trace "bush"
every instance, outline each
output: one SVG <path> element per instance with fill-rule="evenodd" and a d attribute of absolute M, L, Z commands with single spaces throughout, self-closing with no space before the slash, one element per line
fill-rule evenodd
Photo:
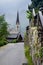
<path fill-rule="evenodd" d="M 1 38 L 3 39 L 0 39 L 0 46 L 6 45 L 8 43 L 6 39 L 5 38 Z"/>
<path fill-rule="evenodd" d="M 0 46 L 6 45 L 7 43 L 7 41 L 0 41 Z"/>
<path fill-rule="evenodd" d="M 17 39 L 15 39 L 11 42 L 13 43 L 17 43 Z"/>
<path fill-rule="evenodd" d="M 3 46 L 4 45 L 3 41 L 0 41 L 0 46 Z"/>

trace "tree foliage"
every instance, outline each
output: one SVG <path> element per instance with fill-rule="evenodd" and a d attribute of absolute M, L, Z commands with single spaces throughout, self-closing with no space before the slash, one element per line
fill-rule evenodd
<path fill-rule="evenodd" d="M 39 8 L 43 6 L 43 0 L 31 0 L 32 2 L 33 3 L 29 6 L 32 8 L 36 8 L 35 9 Z"/>
<path fill-rule="evenodd" d="M 28 6 L 27 17 L 28 19 L 32 19 L 32 11 L 34 7 L 36 13 L 38 13 L 39 9 L 39 8 L 43 6 L 43 0 L 30 0 L 33 2 L 29 5 Z"/>
<path fill-rule="evenodd" d="M 4 15 L 1 15 L 0 18 L 0 45 L 3 45 L 6 41 L 6 37 L 8 34 L 7 27 L 8 25 L 6 21 L 5 20 Z"/>
<path fill-rule="evenodd" d="M 0 16 L 0 37 L 3 36 L 7 36 L 8 33 L 7 28 L 8 25 L 4 18 L 4 15 Z"/>
<path fill-rule="evenodd" d="M 32 16 L 32 12 L 28 10 L 26 11 L 27 13 L 27 18 L 31 20 Z"/>

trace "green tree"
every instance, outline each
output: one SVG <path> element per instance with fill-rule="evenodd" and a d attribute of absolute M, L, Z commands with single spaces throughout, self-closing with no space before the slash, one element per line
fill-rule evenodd
<path fill-rule="evenodd" d="M 26 11 L 27 13 L 27 17 L 29 20 L 29 25 L 31 23 L 31 19 L 33 22 L 34 18 L 33 13 L 32 14 L 32 9 L 30 9 Z"/>
<path fill-rule="evenodd" d="M 32 16 L 32 12 L 28 10 L 27 11 L 27 18 L 31 20 Z"/>
<path fill-rule="evenodd" d="M 4 15 L 1 15 L 0 18 L 0 47 L 2 44 L 3 46 L 6 41 L 6 37 L 8 34 L 7 27 L 8 25 L 6 21 L 5 20 Z"/>
<path fill-rule="evenodd" d="M 35 8 L 35 10 L 37 10 L 41 7 L 43 6 L 43 0 L 30 0 L 32 1 L 31 5 L 28 6 L 28 9 L 30 7 L 31 8 Z"/>

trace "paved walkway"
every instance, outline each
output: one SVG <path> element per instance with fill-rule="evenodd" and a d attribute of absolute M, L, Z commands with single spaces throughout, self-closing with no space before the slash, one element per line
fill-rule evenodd
<path fill-rule="evenodd" d="M 22 65 L 22 63 L 26 63 L 27 61 L 25 57 L 24 50 L 24 43 L 20 43 L 12 44 L 11 43 L 7 45 L 0 48 L 0 65 Z"/>

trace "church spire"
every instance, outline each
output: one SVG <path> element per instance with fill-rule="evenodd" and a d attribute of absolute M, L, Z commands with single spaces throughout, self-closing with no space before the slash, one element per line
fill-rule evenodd
<path fill-rule="evenodd" d="M 19 12 L 17 12 L 17 17 L 16 24 L 20 24 L 19 19 Z"/>

